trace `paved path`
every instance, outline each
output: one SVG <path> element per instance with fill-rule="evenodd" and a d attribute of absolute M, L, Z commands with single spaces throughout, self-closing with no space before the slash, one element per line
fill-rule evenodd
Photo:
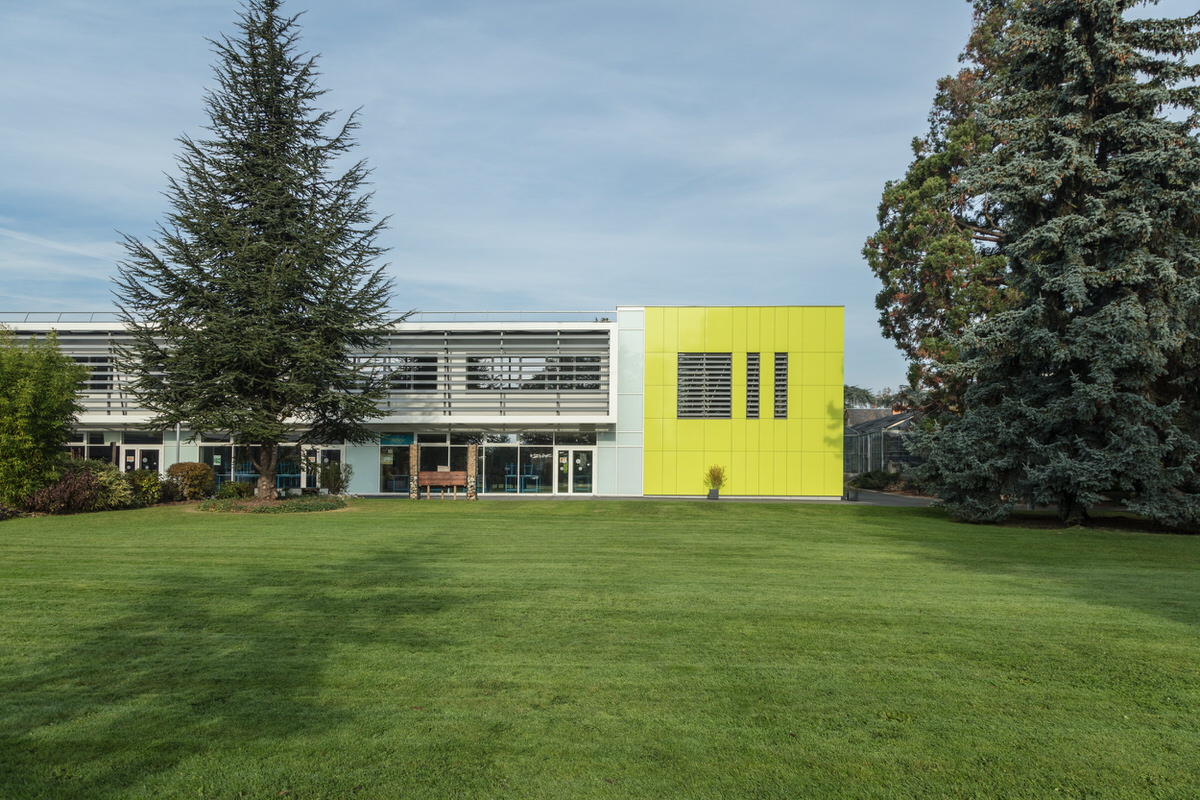
<path fill-rule="evenodd" d="M 864 490 L 858 490 L 858 502 L 869 505 L 903 507 L 925 507 L 930 505 L 934 502 L 934 498 L 894 494 Z"/>
<path fill-rule="evenodd" d="M 736 503 L 838 503 L 898 507 L 924 507 L 932 504 L 934 498 L 893 494 L 859 489 L 857 501 L 844 501 L 839 498 L 812 498 L 750 497 L 723 496 L 719 502 Z M 649 501 L 662 500 L 705 501 L 703 496 L 623 496 L 561 495 L 524 493 L 500 494 L 481 495 L 480 499 L 486 501 L 502 501 L 537 500 L 542 501 L 565 500 L 645 500 Z"/>

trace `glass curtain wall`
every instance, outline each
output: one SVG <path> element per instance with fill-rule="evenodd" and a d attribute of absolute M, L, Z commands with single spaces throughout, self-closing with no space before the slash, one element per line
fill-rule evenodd
<path fill-rule="evenodd" d="M 316 488 L 319 484 L 318 473 L 321 463 L 341 463 L 341 449 L 319 448 L 302 449 L 298 445 L 280 445 L 276 475 L 276 486 L 280 489 Z M 255 446 L 227 444 L 228 438 L 224 439 L 225 444 L 216 443 L 223 441 L 218 437 L 204 437 L 199 449 L 200 461 L 212 467 L 218 486 L 228 481 L 256 483 L 259 476 L 253 462 L 259 448 Z"/>
<path fill-rule="evenodd" d="M 554 493 L 556 472 L 555 444 L 568 444 L 595 445 L 595 435 L 587 433 L 521 433 L 517 434 L 487 434 L 481 450 L 482 467 L 479 473 L 483 476 L 481 491 L 500 493 Z"/>
<path fill-rule="evenodd" d="M 84 433 L 75 432 L 65 447 L 71 458 L 95 460 L 113 464 L 115 457 L 114 453 L 119 447 L 120 434 L 108 434 L 112 441 L 106 444 L 106 434 L 102 431 L 89 431 Z"/>
<path fill-rule="evenodd" d="M 410 446 L 416 441 L 412 433 L 383 433 L 380 440 L 380 491 L 384 493 L 408 495 L 410 485 L 410 469 L 409 456 Z"/>
<path fill-rule="evenodd" d="M 466 471 L 469 452 L 467 445 L 477 443 L 476 437 L 468 435 L 453 435 L 449 437 L 445 434 L 419 434 L 417 439 L 419 446 L 419 470 L 423 472 L 430 471 Z"/>
<path fill-rule="evenodd" d="M 595 433 L 473 433 L 453 433 L 385 434 L 381 436 L 380 457 L 380 492 L 392 494 L 407 493 L 410 482 L 408 444 L 418 444 L 419 471 L 467 471 L 470 444 L 478 445 L 476 469 L 478 492 L 485 493 L 553 494 L 556 490 L 557 465 L 555 459 L 556 445 L 595 447 Z M 592 456 L 588 451 L 572 451 L 581 453 L 582 465 L 570 488 L 558 491 L 591 492 Z"/>

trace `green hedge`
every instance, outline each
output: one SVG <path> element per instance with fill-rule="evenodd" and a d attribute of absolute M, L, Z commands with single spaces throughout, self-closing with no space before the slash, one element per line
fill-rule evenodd
<path fill-rule="evenodd" d="M 200 511 L 268 514 L 316 512 L 336 510 L 347 507 L 347 501 L 341 496 L 330 495 L 318 497 L 304 497 L 276 502 L 261 502 L 256 500 L 241 498 L 219 498 L 201 502 L 198 507 Z"/>

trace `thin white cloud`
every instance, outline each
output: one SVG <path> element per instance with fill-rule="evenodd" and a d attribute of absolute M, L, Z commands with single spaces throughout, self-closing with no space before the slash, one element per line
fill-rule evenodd
<path fill-rule="evenodd" d="M 375 210 L 394 219 L 382 242 L 390 247 L 398 307 L 570 309 L 633 303 L 846 303 L 855 361 L 889 377 L 866 385 L 899 384 L 899 359 L 875 331 L 872 278 L 859 257 L 884 181 L 904 173 L 910 138 L 922 132 L 935 78 L 952 70 L 970 21 L 965 0 L 862 0 L 852 6 L 813 0 L 517 0 L 500 3 L 457 0 L 294 2 L 289 10 L 311 9 L 302 17 L 304 49 L 321 54 L 322 108 L 363 109 L 357 155 L 374 167 Z M 0 303 L 40 310 L 105 307 L 119 249 L 117 230 L 146 237 L 168 210 L 163 172 L 174 173 L 178 135 L 203 136 L 203 89 L 212 84 L 208 38 L 230 31 L 239 4 L 225 0 L 137 4 L 44 0 L 0 5 L 0 73 L 16 77 L 0 85 Z"/>
<path fill-rule="evenodd" d="M 52 240 L 0 227 L 0 235 L 39 248 L 57 251 L 100 261 L 112 263 L 113 247 L 109 245 L 80 246 L 75 244 Z"/>

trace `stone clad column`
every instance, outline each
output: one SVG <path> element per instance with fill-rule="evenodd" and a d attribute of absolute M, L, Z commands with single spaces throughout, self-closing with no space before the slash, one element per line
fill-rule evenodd
<path fill-rule="evenodd" d="M 466 493 L 466 498 L 469 500 L 477 499 L 477 466 L 478 444 L 470 444 L 468 448 L 467 482 Z"/>
<path fill-rule="evenodd" d="M 419 454 L 418 445 L 414 443 L 409 446 L 409 470 L 410 478 L 409 499 L 419 499 L 419 494 L 418 478 L 419 476 Z"/>

